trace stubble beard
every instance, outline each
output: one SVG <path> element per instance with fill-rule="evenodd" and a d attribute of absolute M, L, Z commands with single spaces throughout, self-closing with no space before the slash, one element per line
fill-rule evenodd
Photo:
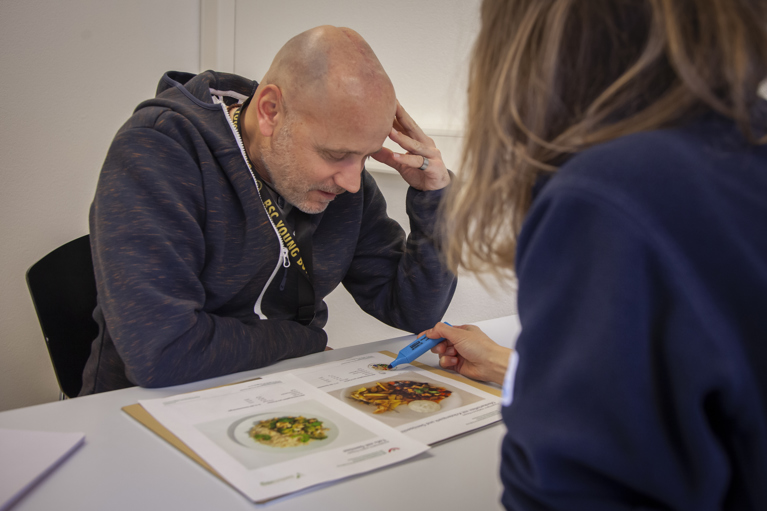
<path fill-rule="evenodd" d="M 309 214 L 316 214 L 321 213 L 326 209 L 330 202 L 319 202 L 310 200 L 308 196 L 310 191 L 319 190 L 338 195 L 346 191 L 342 188 L 338 187 L 331 182 L 327 184 L 314 184 L 306 183 L 304 176 L 309 175 L 298 163 L 296 159 L 293 140 L 291 135 L 292 122 L 289 118 L 281 128 L 277 138 L 273 142 L 271 148 L 261 153 L 261 163 L 269 178 L 272 186 L 286 201 L 303 212 Z M 273 169 L 280 169 L 276 173 Z"/>

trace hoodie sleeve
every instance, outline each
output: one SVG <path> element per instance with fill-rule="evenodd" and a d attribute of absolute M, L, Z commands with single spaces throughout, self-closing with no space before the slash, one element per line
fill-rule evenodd
<path fill-rule="evenodd" d="M 146 387 L 168 386 L 265 366 L 285 358 L 295 357 L 323 350 L 327 338 L 321 329 L 305 327 L 290 321 L 249 319 L 220 316 L 206 311 L 206 291 L 200 279 L 206 265 L 205 222 L 208 207 L 198 161 L 173 138 L 149 127 L 128 127 L 118 133 L 105 160 L 91 212 L 91 238 L 100 304 L 108 332 L 125 367 L 125 373 L 131 382 Z"/>
<path fill-rule="evenodd" d="M 365 202 L 360 234 L 352 263 L 343 281 L 344 285 L 363 310 L 390 326 L 416 333 L 430 328 L 443 317 L 455 290 L 456 278 L 442 263 L 436 242 L 437 209 L 445 191 L 419 191 L 411 187 L 407 191 L 406 209 L 410 222 L 410 233 L 407 237 L 399 224 L 387 216 L 385 199 L 372 176 L 365 172 L 363 182 L 365 188 Z"/>

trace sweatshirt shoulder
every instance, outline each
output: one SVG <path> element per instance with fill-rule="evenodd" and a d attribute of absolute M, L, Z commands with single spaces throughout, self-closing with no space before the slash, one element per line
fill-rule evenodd
<path fill-rule="evenodd" d="M 634 133 L 594 146 L 573 157 L 560 168 L 553 180 L 565 185 L 583 182 L 599 182 L 609 186 L 639 191 L 660 186 L 704 187 L 726 178 L 722 171 L 732 168 L 754 165 L 762 166 L 767 156 L 764 148 L 750 144 L 732 121 L 711 113 L 678 127 Z"/>
<path fill-rule="evenodd" d="M 199 132 L 206 138 L 221 131 L 226 131 L 227 125 L 225 112 L 221 104 L 225 97 L 228 102 L 243 101 L 256 90 L 257 82 L 232 74 L 207 71 L 196 75 L 187 73 L 169 71 L 162 76 L 159 83 L 156 96 L 139 104 L 131 117 L 125 124 L 122 129 L 141 128 L 153 128 L 172 136 L 180 128 Z"/>
<path fill-rule="evenodd" d="M 761 187 L 766 179 L 762 170 L 767 163 L 767 146 L 759 146 L 749 143 L 732 121 L 711 115 L 679 127 L 635 133 L 600 144 L 577 154 L 559 168 L 542 188 L 538 198 L 576 194 L 607 198 L 622 205 L 639 204 L 653 208 L 659 207 L 673 213 L 679 209 L 681 198 L 688 206 L 711 202 L 721 202 L 729 197 L 721 194 L 723 188 L 741 188 L 748 184 Z"/>
<path fill-rule="evenodd" d="M 579 183 L 595 182 L 633 187 L 639 182 L 644 183 L 651 181 L 670 179 L 681 170 L 693 165 L 699 160 L 703 142 L 690 134 L 679 130 L 657 130 L 632 134 L 597 145 L 576 155 L 560 168 L 554 180 L 564 185 L 573 185 Z"/>
<path fill-rule="evenodd" d="M 121 128 L 120 132 L 137 129 L 151 129 L 168 135 L 182 127 L 188 129 L 196 124 L 195 119 L 187 114 L 178 111 L 168 106 L 160 105 L 149 105 L 137 109 L 125 123 Z"/>

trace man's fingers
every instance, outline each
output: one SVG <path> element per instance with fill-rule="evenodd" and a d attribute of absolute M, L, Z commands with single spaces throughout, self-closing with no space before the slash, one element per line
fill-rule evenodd
<path fill-rule="evenodd" d="M 441 154 L 437 148 L 417 140 L 400 131 L 392 129 L 389 136 L 390 138 L 408 152 L 420 155 L 425 155 L 426 157 L 433 158 L 441 157 Z"/>
<path fill-rule="evenodd" d="M 394 153 L 393 155 L 394 161 L 399 164 L 418 169 L 422 166 L 424 161 L 424 157 L 419 155 L 404 154 Z"/>
<path fill-rule="evenodd" d="M 419 153 L 417 154 L 405 154 L 397 153 L 385 147 L 376 152 L 371 155 L 372 158 L 384 164 L 399 170 L 405 170 L 405 167 L 416 168 L 420 168 L 424 162 L 424 157 L 432 159 L 437 158 L 441 158 L 441 153 L 435 148 L 429 148 L 405 135 L 403 133 L 392 130 L 390 134 L 390 138 L 404 149 L 410 153 Z"/>
<path fill-rule="evenodd" d="M 372 158 L 382 163 L 391 167 L 395 167 L 398 163 L 394 158 L 394 153 L 389 149 L 385 147 L 375 153 L 371 154 Z"/>
<path fill-rule="evenodd" d="M 415 139 L 421 142 L 426 142 L 427 137 L 415 121 L 409 115 L 398 101 L 395 116 L 395 120 L 403 127 L 405 132 L 410 135 Z"/>
<path fill-rule="evenodd" d="M 404 132 L 405 130 L 405 128 L 400 124 L 399 120 L 395 118 L 393 122 L 393 128 L 398 131 L 400 132 Z"/>

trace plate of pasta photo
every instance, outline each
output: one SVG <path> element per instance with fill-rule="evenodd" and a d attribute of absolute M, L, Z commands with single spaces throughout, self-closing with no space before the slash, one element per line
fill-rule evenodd
<path fill-rule="evenodd" d="M 336 439 L 339 433 L 337 426 L 329 420 L 314 414 L 304 414 L 297 412 L 290 412 L 281 411 L 270 413 L 259 414 L 240 419 L 231 424 L 229 428 L 229 437 L 237 443 L 246 447 L 274 452 L 295 452 L 320 448 L 328 445 Z"/>
<path fill-rule="evenodd" d="M 409 422 L 430 416 L 438 413 L 456 408 L 462 405 L 461 394 L 451 386 L 428 380 L 413 374 L 412 378 L 407 375 L 395 378 L 390 375 L 384 375 L 378 380 L 346 388 L 341 393 L 342 401 L 385 422 L 389 419 L 400 420 Z"/>

